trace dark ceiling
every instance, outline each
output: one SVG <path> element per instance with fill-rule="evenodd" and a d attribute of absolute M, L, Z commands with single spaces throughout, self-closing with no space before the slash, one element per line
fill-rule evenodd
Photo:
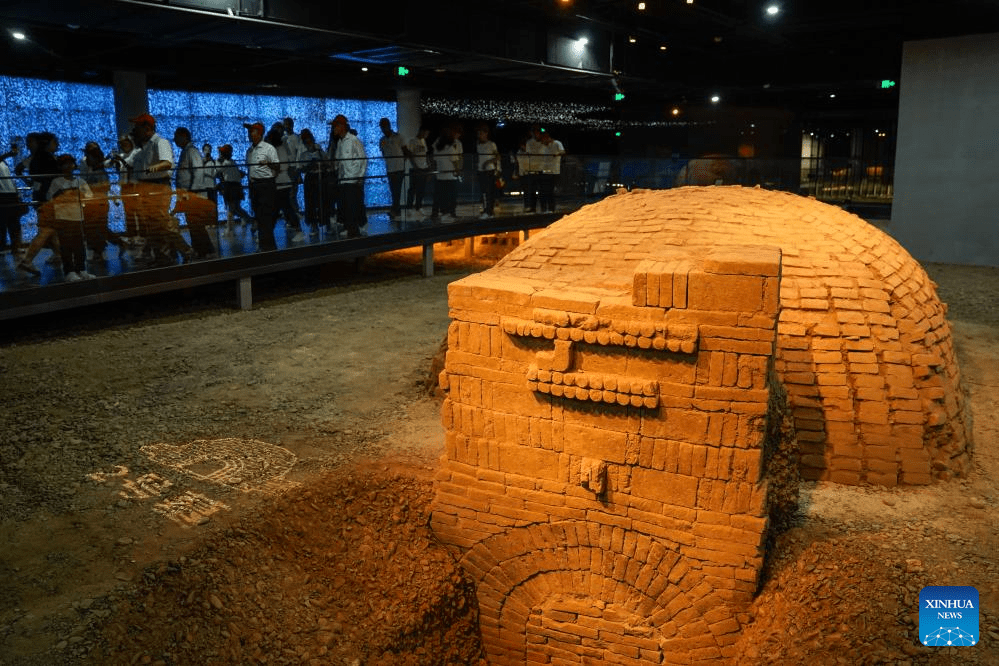
<path fill-rule="evenodd" d="M 609 103 L 618 90 L 626 95 L 623 105 L 703 104 L 714 93 L 730 104 L 820 112 L 895 106 L 898 88 L 881 89 L 881 80 L 899 80 L 902 41 L 999 31 L 999 4 L 993 0 L 912 1 L 846 0 L 831 2 L 796 0 L 647 0 L 644 11 L 632 0 L 607 0 L 479 2 L 432 0 L 405 3 L 371 2 L 307 2 L 303 0 L 46 0 L 0 1 L 0 18 L 5 26 L 0 65 L 8 74 L 109 83 L 113 70 L 146 71 L 149 87 L 314 95 L 392 98 L 398 85 L 417 87 L 428 95 L 537 99 Z M 20 28 L 29 38 L 18 42 L 9 33 Z M 764 12 L 769 3 L 781 7 L 775 17 Z M 398 76 L 399 66 L 409 69 L 407 77 Z"/>

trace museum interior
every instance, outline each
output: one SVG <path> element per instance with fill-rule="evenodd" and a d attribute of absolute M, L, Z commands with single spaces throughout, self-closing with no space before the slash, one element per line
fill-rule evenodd
<path fill-rule="evenodd" d="M 99 0 L 92 2 L 0 3 L 0 125 L 3 247 L 0 251 L 0 530 L 11 549 L 0 556 L 0 664 L 644 665 L 649 664 L 999 664 L 999 235 L 996 230 L 999 111 L 999 5 L 985 0 L 807 3 L 802 0 L 519 0 L 505 2 L 315 3 L 302 0 Z"/>

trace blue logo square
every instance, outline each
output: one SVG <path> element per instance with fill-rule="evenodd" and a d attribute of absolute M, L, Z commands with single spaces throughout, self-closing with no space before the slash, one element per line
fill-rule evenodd
<path fill-rule="evenodd" d="M 926 646 L 975 646 L 979 640 L 979 595 L 977 589 L 971 586 L 928 586 L 921 589 L 919 603 L 919 631 L 921 643 Z"/>

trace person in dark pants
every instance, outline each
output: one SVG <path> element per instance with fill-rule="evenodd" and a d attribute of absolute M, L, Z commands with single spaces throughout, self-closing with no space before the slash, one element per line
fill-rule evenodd
<path fill-rule="evenodd" d="M 250 187 L 250 201 L 258 227 L 258 242 L 259 250 L 264 251 L 277 250 L 274 233 L 277 198 L 276 176 L 279 169 L 279 159 L 275 148 L 263 140 L 264 134 L 264 124 L 258 122 L 245 125 L 251 145 L 246 154 L 246 158 Z"/>
<path fill-rule="evenodd" d="M 367 160 L 363 145 L 356 135 L 350 132 L 349 124 L 345 116 L 337 115 L 332 122 L 333 134 L 337 140 L 335 156 L 339 188 L 340 220 L 346 229 L 348 238 L 361 236 L 361 230 L 367 223 L 364 199 L 364 178 L 366 174 Z"/>
<path fill-rule="evenodd" d="M 16 156 L 20 150 L 16 143 L 12 142 L 9 151 L 0 156 L 0 241 L 4 242 L 11 251 L 12 256 L 16 257 L 21 246 L 21 217 L 27 210 L 26 206 L 22 203 L 18 195 L 16 185 L 6 162 L 6 158 Z"/>

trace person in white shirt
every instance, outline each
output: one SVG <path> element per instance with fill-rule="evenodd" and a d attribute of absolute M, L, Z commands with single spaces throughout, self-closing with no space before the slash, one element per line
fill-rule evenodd
<path fill-rule="evenodd" d="M 304 158 L 304 143 L 300 135 L 295 133 L 295 123 L 293 118 L 285 117 L 282 122 L 283 134 L 283 142 L 286 147 L 288 163 L 287 165 L 288 175 L 291 185 L 290 200 L 297 210 L 298 206 L 298 190 L 303 168 L 302 162 Z"/>
<path fill-rule="evenodd" d="M 61 175 L 52 180 L 45 199 L 50 202 L 45 206 L 51 206 L 55 229 L 59 237 L 63 270 L 66 281 L 73 282 L 96 277 L 86 270 L 85 246 L 83 230 L 84 216 L 84 206 L 87 200 L 93 198 L 93 192 L 83 179 L 74 175 L 76 161 L 71 155 L 63 154 L 56 159 Z"/>
<path fill-rule="evenodd" d="M 216 175 L 218 171 L 218 164 L 212 155 L 212 145 L 209 143 L 203 143 L 201 150 L 202 158 L 209 189 L 207 193 L 209 199 L 216 205 L 216 219 L 218 211 L 218 192 L 216 180 Z"/>
<path fill-rule="evenodd" d="M 433 215 L 440 213 L 441 221 L 446 222 L 453 221 L 456 216 L 457 194 L 457 184 L 461 176 L 463 164 L 463 146 L 460 140 L 461 128 L 457 123 L 446 126 L 434 146 L 435 150 L 435 162 L 437 170 L 437 178 L 435 186 L 434 205 Z"/>
<path fill-rule="evenodd" d="M 414 209 L 419 215 L 423 216 L 422 205 L 425 191 L 432 175 L 428 158 L 428 148 L 426 140 L 430 130 L 425 127 L 421 127 L 417 135 L 406 144 L 403 149 L 410 164 L 409 175 L 410 181 L 407 196 L 407 208 Z"/>
<path fill-rule="evenodd" d="M 489 128 L 484 122 L 477 126 L 476 132 L 477 136 L 476 152 L 477 156 L 477 170 L 478 182 L 483 202 L 482 218 L 493 217 L 496 197 L 496 178 L 500 171 L 500 155 L 496 144 L 489 139 Z"/>
<path fill-rule="evenodd" d="M 9 248 L 13 257 L 16 257 L 21 245 L 22 230 L 20 221 L 23 214 L 27 212 L 27 208 L 21 201 L 18 194 L 16 185 L 6 162 L 7 157 L 14 157 L 18 154 L 20 149 L 16 142 L 11 141 L 10 150 L 0 156 L 0 238 Z"/>
<path fill-rule="evenodd" d="M 192 257 L 193 251 L 180 234 L 169 209 L 173 193 L 170 183 L 174 162 L 171 143 L 156 132 L 156 122 L 154 117 L 147 113 L 131 119 L 133 125 L 132 136 L 140 149 L 133 162 L 133 175 L 136 179 L 137 209 L 141 229 L 148 239 L 147 250 L 151 253 L 154 266 L 175 265 L 177 252 L 187 259 Z"/>
<path fill-rule="evenodd" d="M 405 162 L 402 137 L 391 128 L 391 124 L 388 118 L 382 118 L 379 123 L 383 135 L 379 143 L 384 162 L 391 198 L 390 219 L 398 219 L 401 215 L 401 192 L 404 176 Z"/>
<path fill-rule="evenodd" d="M 118 140 L 118 152 L 108 157 L 108 166 L 117 169 L 118 175 L 119 193 L 125 217 L 125 235 L 135 240 L 139 239 L 139 227 L 137 203 L 136 179 L 133 173 L 133 165 L 139 152 L 130 134 L 122 134 Z"/>
<path fill-rule="evenodd" d="M 257 221 L 258 237 L 258 246 L 261 251 L 277 250 L 274 234 L 277 200 L 276 176 L 280 169 L 279 159 L 276 149 L 270 144 L 264 141 L 264 127 L 262 123 L 256 122 L 251 124 L 244 124 L 251 145 L 246 154 L 246 161 L 250 186 L 250 199 L 252 208 Z"/>
<path fill-rule="evenodd" d="M 560 174 L 562 158 L 566 152 L 560 141 L 553 139 L 549 133 L 541 133 L 541 155 L 538 161 L 538 195 L 541 212 L 555 212 L 555 197 L 554 193 L 557 178 Z"/>
<path fill-rule="evenodd" d="M 284 218 L 286 229 L 286 236 L 289 242 L 297 243 L 306 240 L 306 236 L 301 232 L 297 201 L 292 199 L 295 188 L 292 179 L 298 172 L 292 173 L 293 168 L 297 169 L 297 156 L 293 158 L 293 153 L 286 144 L 282 126 L 275 125 L 265 134 L 264 141 L 274 146 L 278 156 L 280 167 L 275 179 L 276 187 L 276 215 Z"/>
<path fill-rule="evenodd" d="M 232 236 L 234 218 L 246 224 L 253 223 L 253 217 L 243 208 L 242 203 L 245 195 L 242 183 L 242 179 L 246 174 L 240 169 L 232 158 L 233 148 L 229 143 L 219 147 L 219 159 L 217 163 L 217 176 L 220 180 L 222 194 L 227 216 L 227 226 L 226 235 Z"/>
<path fill-rule="evenodd" d="M 541 160 L 544 153 L 544 146 L 541 140 L 543 134 L 539 125 L 534 125 L 526 141 L 522 158 L 519 162 L 520 168 L 521 183 L 525 193 L 525 212 L 532 213 L 536 212 L 538 199 L 539 183 L 539 175 L 541 171 Z"/>
<path fill-rule="evenodd" d="M 87 184 L 93 192 L 94 198 L 87 203 L 84 212 L 84 231 L 86 244 L 88 249 L 87 255 L 88 260 L 95 261 L 103 255 L 106 247 L 113 245 L 119 248 L 119 258 L 126 252 L 127 245 L 116 232 L 112 231 L 109 226 L 110 200 L 110 179 L 107 169 L 108 162 L 98 143 L 90 140 L 84 147 L 84 160 L 79 163 L 80 176 Z"/>
<path fill-rule="evenodd" d="M 367 166 L 367 157 L 362 143 L 358 137 L 350 132 L 349 124 L 346 117 L 340 114 L 331 121 L 333 134 L 337 141 L 335 155 L 335 162 L 339 185 L 340 199 L 340 221 L 346 229 L 348 238 L 361 236 L 361 228 L 367 225 L 364 198 L 364 182 Z"/>
<path fill-rule="evenodd" d="M 178 127 L 174 134 L 174 143 L 182 150 L 176 169 L 177 210 L 184 213 L 190 235 L 192 248 L 197 258 L 207 258 L 216 254 L 206 227 L 217 221 L 212 213 L 212 206 L 208 194 L 214 183 L 210 173 L 205 167 L 203 155 L 195 146 L 192 140 L 190 130 L 185 127 Z M 204 201 L 192 200 L 193 197 Z"/>

